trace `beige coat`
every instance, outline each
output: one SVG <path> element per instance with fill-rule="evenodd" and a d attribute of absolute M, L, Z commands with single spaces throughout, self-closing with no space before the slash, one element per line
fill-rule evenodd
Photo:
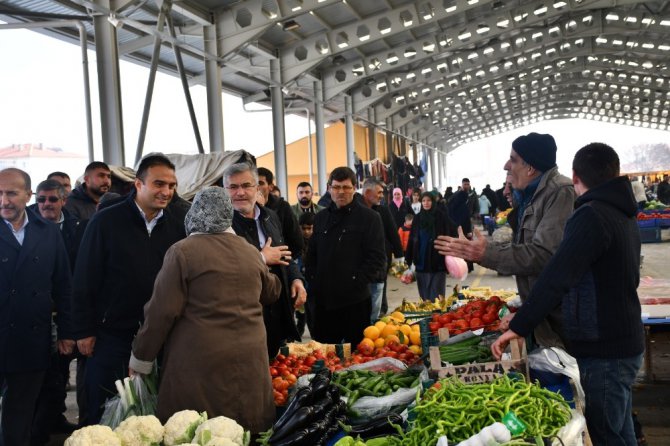
<path fill-rule="evenodd" d="M 158 401 L 158 417 L 163 423 L 175 412 L 186 409 L 207 411 L 209 418 L 223 415 L 234 419 L 246 429 L 256 433 L 268 429 L 272 424 L 275 414 L 262 308 L 278 299 L 281 287 L 279 279 L 269 271 L 255 248 L 233 233 L 192 235 L 172 246 L 166 254 L 162 268 L 156 279 L 153 295 L 145 307 L 145 322 L 139 331 L 133 344 L 133 360 L 153 361 L 164 345 Z"/>

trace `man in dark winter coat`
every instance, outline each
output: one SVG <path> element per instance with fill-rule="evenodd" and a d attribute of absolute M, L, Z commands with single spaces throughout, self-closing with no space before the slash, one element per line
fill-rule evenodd
<path fill-rule="evenodd" d="M 168 207 L 177 183 L 174 166 L 164 155 L 149 155 L 141 161 L 134 184 L 135 190 L 124 201 L 96 213 L 88 224 L 82 239 L 75 268 L 73 298 L 73 318 L 77 345 L 81 354 L 86 356 L 85 388 L 87 413 L 86 424 L 97 424 L 102 414 L 101 407 L 105 400 L 114 394 L 114 380 L 127 376 L 132 341 L 144 318 L 143 308 L 152 295 L 155 277 L 162 266 L 165 253 L 173 244 L 185 237 L 184 221 L 175 217 Z"/>
<path fill-rule="evenodd" d="M 281 295 L 275 303 L 264 307 L 264 319 L 267 335 L 268 354 L 272 358 L 277 354 L 279 349 L 285 342 L 300 339 L 295 323 L 294 309 L 304 304 L 307 297 L 302 275 L 294 259 L 301 255 L 301 250 L 294 254 L 285 243 L 281 223 L 276 213 L 267 207 L 258 205 L 258 175 L 256 168 L 247 163 L 238 163 L 230 166 L 223 172 L 223 183 L 231 198 L 234 210 L 232 227 L 236 234 L 244 238 L 259 251 L 270 271 L 279 277 L 282 283 Z M 289 208 L 289 213 L 293 216 Z"/>
<path fill-rule="evenodd" d="M 384 233 L 379 214 L 354 200 L 355 173 L 349 167 L 338 167 L 332 171 L 328 182 L 330 194 L 333 201 L 329 207 L 316 215 L 313 235 L 310 240 L 305 263 L 307 280 L 310 285 L 310 299 L 313 299 L 315 320 L 313 338 L 318 341 L 328 343 L 350 342 L 355 345 L 362 339 L 364 328 L 370 323 L 371 303 L 369 284 L 377 281 L 386 264 Z"/>
<path fill-rule="evenodd" d="M 563 329 L 561 334 L 569 353 L 577 358 L 581 383 L 586 397 L 585 414 L 589 432 L 594 444 L 637 445 L 632 422 L 632 384 L 640 367 L 644 348 L 644 338 L 640 304 L 636 290 L 639 284 L 640 237 L 636 219 L 637 207 L 630 182 L 626 176 L 619 176 L 619 159 L 613 148 L 601 143 L 592 143 L 579 150 L 573 161 L 573 184 L 578 197 L 575 211 L 566 223 L 563 240 L 533 287 L 529 296 L 510 323 L 510 327 L 491 348 L 497 358 L 510 339 L 526 336 L 558 305 L 563 304 Z"/>
<path fill-rule="evenodd" d="M 283 233 L 283 237 L 291 252 L 294 253 L 294 258 L 303 252 L 303 239 L 297 218 L 294 214 L 289 204 L 282 198 L 276 196 L 270 192 L 274 185 L 273 182 L 274 178 L 273 173 L 269 170 L 262 167 L 258 169 L 258 190 L 262 193 L 265 202 L 264 206 L 269 208 L 275 212 L 279 218 Z"/>
<path fill-rule="evenodd" d="M 26 210 L 26 206 L 31 196 L 31 180 L 27 172 L 14 168 L 0 170 L 0 298 L 0 382 L 4 383 L 5 391 L 3 396 L 1 426 L 4 445 L 28 445 L 30 440 L 30 429 L 36 403 L 50 360 L 52 348 L 55 343 L 60 353 L 69 355 L 73 349 L 70 315 L 71 281 L 68 258 L 58 227 L 32 211 Z M 56 310 L 57 341 L 52 343 L 52 312 Z"/>
<path fill-rule="evenodd" d="M 89 220 L 96 211 L 96 207 L 102 195 L 110 190 L 111 184 L 111 171 L 108 165 L 102 162 L 94 161 L 87 166 L 85 170 L 84 181 L 81 185 L 75 188 L 69 195 L 65 208 L 76 218 L 80 220 Z"/>
<path fill-rule="evenodd" d="M 481 191 L 488 199 L 490 203 L 489 212 L 489 216 L 495 216 L 496 210 L 499 205 L 495 191 L 491 189 L 490 185 L 488 183 L 485 188 Z"/>

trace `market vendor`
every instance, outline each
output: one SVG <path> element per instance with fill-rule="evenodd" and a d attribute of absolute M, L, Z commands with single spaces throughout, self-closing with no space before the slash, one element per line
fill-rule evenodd
<path fill-rule="evenodd" d="M 637 206 L 630 182 L 626 176 L 619 176 L 619 159 L 613 148 L 601 143 L 592 143 L 579 150 L 573 161 L 573 183 L 578 197 L 575 211 L 566 224 L 563 240 L 534 285 L 528 298 L 510 322 L 510 328 L 492 346 L 492 353 L 498 358 L 511 339 L 528 335 L 553 309 L 562 304 L 564 318 L 562 335 L 569 353 L 577 359 L 586 401 L 585 412 L 589 433 L 595 445 L 636 445 L 631 412 L 632 402 L 632 386 L 641 364 L 644 347 L 644 339 L 640 304 L 636 290 L 639 284 L 640 268 L 640 236 L 636 218 Z"/>
<path fill-rule="evenodd" d="M 184 221 L 188 237 L 169 248 L 155 284 L 153 295 L 145 307 L 145 320 L 134 341 L 130 365 L 131 372 L 149 374 L 160 351 L 164 347 L 158 400 L 157 415 L 163 423 L 175 412 L 188 409 L 207 412 L 209 418 L 223 415 L 236 420 L 246 429 L 256 433 L 266 430 L 272 425 L 275 416 L 262 307 L 278 300 L 281 286 L 279 278 L 270 272 L 258 251 L 231 229 L 233 209 L 230 199 L 223 188 L 209 187 L 198 193 Z"/>
<path fill-rule="evenodd" d="M 559 173 L 556 164 L 557 147 L 554 138 L 548 134 L 531 133 L 513 140 L 510 157 L 503 168 L 509 172 L 509 180 L 513 186 L 516 206 L 507 218 L 514 232 L 513 243 L 504 245 L 492 244 L 476 229 L 474 239 L 468 240 L 459 228 L 459 237 L 438 236 L 434 245 L 440 254 L 458 257 L 474 262 L 505 275 L 515 275 L 518 291 L 522 301 L 526 300 L 535 281 L 560 243 L 566 221 L 573 211 L 575 195 L 571 180 Z M 560 335 L 561 309 L 556 309 L 534 330 L 535 342 L 544 347 L 563 346 Z M 504 327 L 508 318 L 500 325 Z"/>

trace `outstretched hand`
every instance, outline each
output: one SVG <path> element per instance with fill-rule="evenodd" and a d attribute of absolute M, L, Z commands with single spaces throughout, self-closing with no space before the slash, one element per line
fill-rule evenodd
<path fill-rule="evenodd" d="M 468 261 L 477 262 L 482 260 L 488 244 L 486 239 L 479 230 L 475 228 L 474 237 L 471 241 L 465 234 L 460 226 L 458 228 L 458 238 L 447 236 L 438 236 L 434 242 L 434 246 L 441 255 L 447 255 L 464 259 Z"/>
<path fill-rule="evenodd" d="M 291 251 L 289 250 L 287 245 L 272 246 L 272 238 L 268 237 L 267 241 L 261 251 L 265 260 L 266 265 L 270 266 L 275 265 L 288 265 L 292 257 Z"/>

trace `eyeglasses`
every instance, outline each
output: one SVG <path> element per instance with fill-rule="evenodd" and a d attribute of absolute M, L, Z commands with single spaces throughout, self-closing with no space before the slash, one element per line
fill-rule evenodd
<path fill-rule="evenodd" d="M 229 191 L 235 192 L 241 188 L 241 189 L 250 190 L 255 187 L 256 187 L 256 184 L 249 183 L 245 183 L 240 185 L 236 184 L 232 184 L 224 187 Z"/>
<path fill-rule="evenodd" d="M 59 201 L 60 199 L 59 197 L 53 196 L 38 196 L 35 200 L 39 203 L 44 203 L 48 200 L 51 203 L 55 203 Z"/>
<path fill-rule="evenodd" d="M 354 188 L 353 186 L 331 185 L 330 187 L 333 191 L 338 192 L 344 191 L 345 192 L 351 192 Z"/>

